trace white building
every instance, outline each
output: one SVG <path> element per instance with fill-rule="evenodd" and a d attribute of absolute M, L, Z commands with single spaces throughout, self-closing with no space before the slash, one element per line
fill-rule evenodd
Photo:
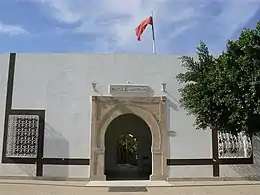
<path fill-rule="evenodd" d="M 253 155 L 251 141 L 242 136 L 234 137 L 216 132 L 195 130 L 193 116 L 187 116 L 185 111 L 180 107 L 178 90 L 181 86 L 175 81 L 175 76 L 183 70 L 178 56 L 172 55 L 86 54 L 16 54 L 0 54 L 0 151 L 0 176 L 59 178 L 105 180 L 105 174 L 113 176 L 119 168 L 117 141 L 122 134 L 129 134 L 138 140 L 136 166 L 130 167 L 139 173 L 146 168 L 148 172 L 145 177 L 156 180 L 194 178 L 192 179 L 227 178 L 258 178 L 259 173 L 258 145 L 257 138 L 253 137 Z"/>

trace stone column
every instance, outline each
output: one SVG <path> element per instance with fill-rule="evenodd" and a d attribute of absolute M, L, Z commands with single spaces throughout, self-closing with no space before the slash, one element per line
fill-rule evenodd
<path fill-rule="evenodd" d="M 156 150 L 152 151 L 152 175 L 150 177 L 151 180 L 164 180 L 166 179 L 163 173 L 163 153 L 159 150 Z"/>
<path fill-rule="evenodd" d="M 96 160 L 97 161 L 96 164 L 96 171 L 94 175 L 92 176 L 92 180 L 100 181 L 104 181 L 106 180 L 106 176 L 104 174 L 104 156 L 105 158 L 104 154 L 105 150 L 104 148 L 98 148 L 93 152 L 95 152 Z"/>
<path fill-rule="evenodd" d="M 96 139 L 97 121 L 97 111 L 98 107 L 97 102 L 97 98 L 96 96 L 92 96 L 92 108 L 91 131 L 91 149 L 90 154 L 91 152 L 90 165 L 90 177 L 91 179 L 96 175 L 97 159 L 96 161 L 97 157 L 94 149 L 92 148 L 96 148 L 97 142 L 96 144 Z"/>
<path fill-rule="evenodd" d="M 166 97 L 164 96 L 162 96 L 159 105 L 159 120 L 160 130 L 161 130 L 159 134 L 161 135 L 160 140 L 161 138 L 161 145 L 155 146 L 152 151 L 152 164 L 153 162 L 152 174 L 150 178 L 152 180 L 165 180 L 167 176 L 166 175 L 165 163 L 166 163 L 165 157 L 166 149 L 168 145 L 167 144 L 166 130 Z M 157 144 L 159 143 L 155 143 L 153 144 Z"/>
<path fill-rule="evenodd" d="M 162 143 L 161 147 L 162 157 L 162 173 L 163 175 L 166 180 L 169 175 L 169 169 L 167 165 L 167 158 L 169 158 L 170 151 L 169 150 L 169 143 L 168 134 L 169 128 L 167 124 L 167 106 L 166 101 L 167 103 L 167 98 L 164 96 L 161 97 L 160 106 L 160 117 L 159 122 L 160 126 Z M 169 120 L 168 122 L 170 122 Z"/>

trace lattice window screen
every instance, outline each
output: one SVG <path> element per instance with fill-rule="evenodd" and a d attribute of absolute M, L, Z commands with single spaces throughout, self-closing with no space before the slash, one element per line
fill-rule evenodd
<path fill-rule="evenodd" d="M 37 115 L 9 115 L 8 127 L 7 148 L 6 156 L 9 157 L 25 157 L 36 158 L 37 154 L 37 143 L 39 131 L 39 116 Z"/>
<path fill-rule="evenodd" d="M 218 132 L 218 147 L 219 157 L 220 159 L 227 158 L 250 158 L 252 154 L 252 145 L 251 140 L 248 136 L 241 132 L 236 135 L 230 134 L 231 133 Z"/>

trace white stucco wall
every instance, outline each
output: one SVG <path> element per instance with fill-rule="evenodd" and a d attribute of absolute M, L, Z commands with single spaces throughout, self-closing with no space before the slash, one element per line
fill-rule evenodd
<path fill-rule="evenodd" d="M 4 128 L 5 108 L 6 99 L 7 85 L 8 74 L 9 62 L 9 53 L 5 53 L 7 54 L 1 54 L 0 57 L 0 159 L 2 159 L 2 153 L 3 143 L 2 139 L 3 139 Z M 0 164 L 0 176 L 15 176 L 19 175 L 20 176 L 35 176 L 35 166 L 33 165 L 19 164 L 20 165 L 8 164 Z"/>
<path fill-rule="evenodd" d="M 167 105 L 169 105 L 168 114 L 169 122 L 168 126 L 170 146 L 170 155 L 168 158 L 176 159 L 185 158 L 189 159 L 200 158 L 212 158 L 211 131 L 197 131 L 193 125 L 193 120 L 191 116 L 187 116 L 185 111 L 179 105 L 178 100 L 180 96 L 177 90 L 181 87 L 174 78 L 179 72 L 183 71 L 179 57 L 174 55 L 96 54 L 17 54 L 16 61 L 13 100 L 13 109 L 46 109 L 44 157 L 83 158 L 90 158 L 90 131 L 91 109 L 91 95 L 108 95 L 108 86 L 111 84 L 126 84 L 127 80 L 134 84 L 148 84 L 154 91 L 155 96 L 166 95 L 168 99 Z M 89 177 L 89 166 L 77 165 L 70 166 L 44 165 L 43 176 L 66 177 Z M 2 149 L 2 141 L 5 100 L 5 95 L 9 55 L 0 55 L 0 101 L 0 131 L 1 135 L 0 139 L 0 152 Z M 212 166 L 176 166 L 170 168 L 170 177 L 212 177 Z M 20 175 L 29 174 L 29 171 L 24 171 L 17 165 L 0 164 L 0 175 Z M 161 82 L 167 82 L 167 93 L 161 92 Z M 92 91 L 92 81 L 96 81 L 98 93 Z M 232 167 L 227 167 L 224 172 L 233 176 Z M 13 167 L 12 171 L 5 167 Z M 35 165 L 24 165 L 30 167 Z"/>

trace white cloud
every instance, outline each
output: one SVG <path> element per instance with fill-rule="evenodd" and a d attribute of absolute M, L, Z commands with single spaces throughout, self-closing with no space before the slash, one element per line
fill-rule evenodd
<path fill-rule="evenodd" d="M 14 25 L 6 24 L 0 21 L 0 34 L 4 34 L 13 35 L 11 36 L 16 35 L 27 34 L 27 31 L 25 29 L 18 25 Z"/>
<path fill-rule="evenodd" d="M 185 31 L 191 28 L 199 22 L 197 21 L 192 21 L 194 22 L 190 22 L 185 25 L 178 27 L 174 28 L 176 29 L 174 30 L 170 33 L 168 38 L 172 40 L 173 39 L 176 37 L 177 37 L 183 33 Z"/>
<path fill-rule="evenodd" d="M 224 39 L 228 39 L 256 13 L 259 7 L 259 0 L 244 1 L 240 0 L 228 0 L 230 1 L 218 0 L 213 2 L 206 0 L 132 0 L 128 1 L 116 0 L 100 0 L 98 1 L 90 0 L 29 0 L 40 3 L 48 9 L 48 14 L 50 14 L 59 22 L 67 24 L 76 24 L 76 26 L 72 31 L 73 33 L 80 34 L 92 35 L 95 40 L 91 40 L 93 50 L 100 51 L 144 51 L 146 52 L 151 50 L 151 33 L 150 29 L 145 32 L 140 43 L 136 41 L 135 32 L 135 27 L 144 19 L 149 16 L 152 10 L 154 10 L 155 19 L 154 17 L 158 51 L 162 51 L 172 42 L 185 32 L 190 32 L 191 36 L 197 36 L 191 32 L 195 27 L 199 33 L 203 33 L 208 36 L 208 32 L 212 34 L 211 36 L 224 37 Z M 215 5 L 218 7 L 216 11 Z"/>
<path fill-rule="evenodd" d="M 215 22 L 218 26 L 219 24 L 219 29 L 224 29 L 223 31 L 219 30 L 223 36 L 227 39 L 231 36 L 232 36 L 234 32 L 244 26 L 244 24 L 249 21 L 248 20 L 254 16 L 254 15 L 258 10 L 260 1 L 255 1 L 251 0 L 251 4 L 249 0 L 249 2 L 245 1 L 226 1 L 223 6 L 223 10 L 219 16 L 215 18 Z"/>

